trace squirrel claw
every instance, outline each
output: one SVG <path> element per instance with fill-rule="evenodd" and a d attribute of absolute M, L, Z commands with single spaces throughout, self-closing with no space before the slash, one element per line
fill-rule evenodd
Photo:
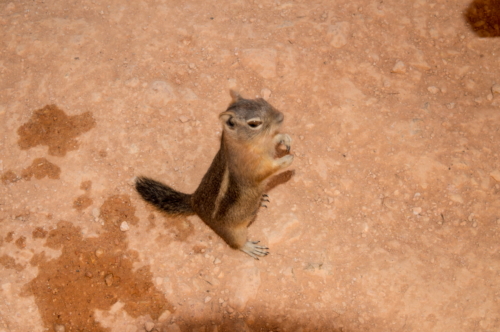
<path fill-rule="evenodd" d="M 268 200 L 268 196 L 267 194 L 263 194 L 261 198 L 261 207 L 266 207 L 267 209 L 267 206 L 262 202 L 270 202 L 269 198 Z"/>
<path fill-rule="evenodd" d="M 290 136 L 287 134 L 280 134 L 280 139 L 279 144 L 284 145 L 288 153 L 289 152 L 290 152 L 292 140 Z"/>
<path fill-rule="evenodd" d="M 253 258 L 257 260 L 259 260 L 258 256 L 259 257 L 267 256 L 270 253 L 266 250 L 270 249 L 267 247 L 258 245 L 259 241 L 247 241 L 243 247 L 240 250 L 244 252 Z"/>

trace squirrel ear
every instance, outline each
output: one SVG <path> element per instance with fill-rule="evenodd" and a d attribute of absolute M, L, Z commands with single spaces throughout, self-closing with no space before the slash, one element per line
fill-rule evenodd
<path fill-rule="evenodd" d="M 231 127 L 235 126 L 234 125 L 234 120 L 232 120 L 234 113 L 230 111 L 225 111 L 227 112 L 224 112 L 219 115 L 219 120 L 220 118 L 221 122 L 226 124 Z"/>
<path fill-rule="evenodd" d="M 232 99 L 232 102 L 235 102 L 241 99 L 243 99 L 239 93 L 231 89 L 230 91 L 230 95 Z"/>
<path fill-rule="evenodd" d="M 219 114 L 219 119 L 223 121 L 226 121 L 229 117 L 234 116 L 234 113 L 230 111 L 226 111 Z"/>

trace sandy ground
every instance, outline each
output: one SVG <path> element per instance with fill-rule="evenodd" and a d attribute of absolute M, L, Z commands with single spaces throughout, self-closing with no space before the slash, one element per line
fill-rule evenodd
<path fill-rule="evenodd" d="M 500 35 L 498 1 L 471 3 L 465 0 L 367 1 L 227 1 L 60 1 L 0 1 L 0 159 L 0 331 L 116 331 L 337 331 L 500 331 L 500 39 L 491 37 Z M 221 130 L 217 115 L 228 106 L 231 87 L 247 97 L 263 97 L 286 115 L 283 131 L 293 136 L 293 177 L 269 192 L 271 202 L 250 228 L 250 237 L 269 246 L 272 254 L 258 261 L 231 249 L 196 217 L 170 218 L 140 200 L 132 185 L 135 175 L 148 175 L 184 192 L 194 191 L 217 151 Z"/>

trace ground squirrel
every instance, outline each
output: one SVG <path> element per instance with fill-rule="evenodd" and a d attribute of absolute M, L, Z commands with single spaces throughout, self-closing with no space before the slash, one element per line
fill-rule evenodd
<path fill-rule="evenodd" d="M 256 259 L 269 253 L 267 247 L 258 245 L 259 241 L 247 241 L 247 227 L 255 220 L 259 207 L 268 200 L 265 193 L 266 179 L 278 171 L 290 165 L 294 157 L 289 154 L 276 159 L 276 146 L 282 144 L 289 153 L 291 145 L 290 135 L 277 133 L 284 119 L 284 115 L 263 99 L 244 99 L 237 92 L 231 91 L 232 101 L 227 110 L 219 115 L 223 128 L 220 148 L 211 165 L 195 192 L 190 194 L 181 193 L 161 183 L 146 177 L 138 177 L 135 186 L 142 198 L 169 214 L 185 215 L 196 214 L 232 248 L 241 250 Z"/>

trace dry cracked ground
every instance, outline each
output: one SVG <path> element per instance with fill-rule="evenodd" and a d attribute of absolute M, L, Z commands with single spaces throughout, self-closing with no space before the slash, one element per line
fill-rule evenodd
<path fill-rule="evenodd" d="M 111 332 L 168 331 L 373 331 L 500 331 L 500 37 L 500 2 L 495 0 L 471 0 L 245 1 L 105 0 L 104 1 L 0 1 L 0 331 L 107 331 Z M 293 137 L 293 175 L 269 192 L 271 202 L 249 229 L 250 237 L 269 246 L 272 254 L 258 261 L 231 249 L 195 216 L 173 218 L 159 212 L 141 200 L 132 185 L 135 175 L 148 175 L 184 192 L 193 192 L 217 151 L 221 132 L 218 116 L 230 102 L 229 89 L 235 89 L 247 98 L 263 97 L 285 114 L 284 131 Z"/>

